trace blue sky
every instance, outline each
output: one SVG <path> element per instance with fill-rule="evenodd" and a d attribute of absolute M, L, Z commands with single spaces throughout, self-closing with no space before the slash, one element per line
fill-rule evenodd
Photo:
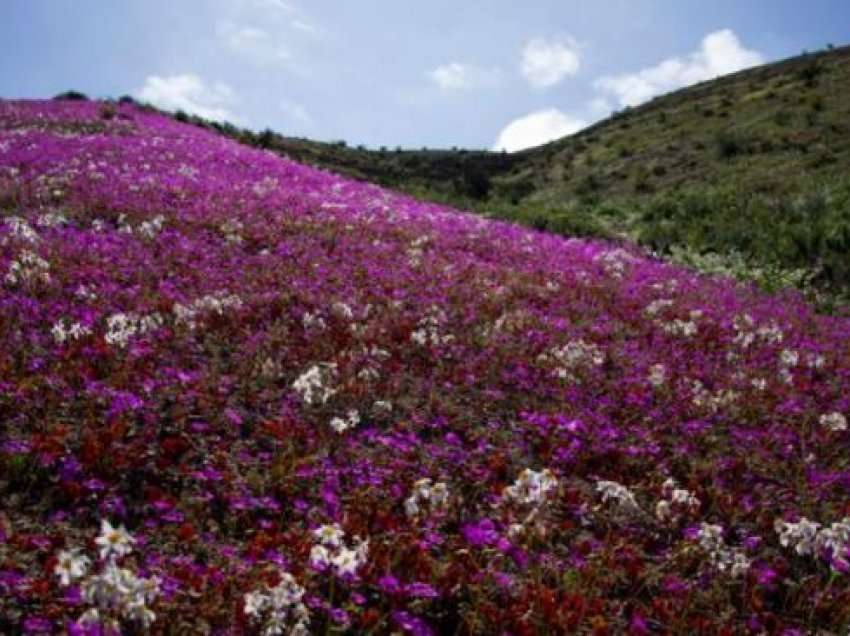
<path fill-rule="evenodd" d="M 181 108 L 255 129 L 269 127 L 282 133 L 370 146 L 507 148 L 513 150 L 567 134 L 623 106 L 637 104 L 659 93 L 737 69 L 825 47 L 850 43 L 850 3 L 845 0 L 715 0 L 711 2 L 686 0 L 427 0 L 4 0 L 0 23 L 0 97 L 49 97 L 70 87 L 101 98 L 131 94 L 170 109 Z"/>

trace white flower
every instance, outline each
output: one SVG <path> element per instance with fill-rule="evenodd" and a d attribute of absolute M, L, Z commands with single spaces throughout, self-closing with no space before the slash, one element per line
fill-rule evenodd
<path fill-rule="evenodd" d="M 331 418 L 330 425 L 333 430 L 338 433 L 342 433 L 351 428 L 355 427 L 360 421 L 360 416 L 358 410 L 349 410 L 345 419 L 338 417 Z"/>
<path fill-rule="evenodd" d="M 413 517 L 418 515 L 420 511 L 417 498 L 415 496 L 411 496 L 406 499 L 404 504 L 405 512 L 408 517 Z"/>
<path fill-rule="evenodd" d="M 661 324 L 662 330 L 669 334 L 687 338 L 696 335 L 698 331 L 698 326 L 694 320 L 684 321 L 678 318 L 669 322 Z"/>
<path fill-rule="evenodd" d="M 312 565 L 319 568 L 322 568 L 328 565 L 330 561 L 330 554 L 327 548 L 323 545 L 314 545 L 311 550 L 309 560 Z"/>
<path fill-rule="evenodd" d="M 57 558 L 57 563 L 54 568 L 54 572 L 60 579 L 61 585 L 66 586 L 85 575 L 90 562 L 89 558 L 84 555 L 80 555 L 78 549 L 73 549 L 60 552 Z"/>
<path fill-rule="evenodd" d="M 338 547 L 341 543 L 344 537 L 344 532 L 338 524 L 334 523 L 321 526 L 313 531 L 314 536 L 319 540 L 323 546 Z"/>
<path fill-rule="evenodd" d="M 596 344 L 587 342 L 582 339 L 570 340 L 563 347 L 554 347 L 538 356 L 538 362 L 555 366 L 552 373 L 560 378 L 575 379 L 572 373 L 575 369 L 597 367 L 603 364 L 605 359 L 605 354 Z"/>
<path fill-rule="evenodd" d="M 551 492 L 557 488 L 558 483 L 552 471 L 548 468 L 538 472 L 526 468 L 520 474 L 514 484 L 505 489 L 504 496 L 505 500 L 513 500 L 521 504 L 541 504 Z"/>
<path fill-rule="evenodd" d="M 421 503 L 428 506 L 432 511 L 441 509 L 445 507 L 448 501 L 449 492 L 445 483 L 439 482 L 433 485 L 431 479 L 427 478 L 423 478 L 414 482 L 412 494 L 405 501 L 405 511 L 408 517 L 413 517 L 418 516 L 421 511 L 419 504 Z"/>
<path fill-rule="evenodd" d="M 690 507 L 698 507 L 700 503 L 699 499 L 695 497 L 692 493 L 685 489 L 674 489 L 670 498 L 672 503 L 674 503 Z"/>
<path fill-rule="evenodd" d="M 314 329 L 322 331 L 326 328 L 326 324 L 322 317 L 317 314 L 319 313 L 314 314 L 309 312 L 305 312 L 302 317 L 302 324 L 305 330 Z"/>
<path fill-rule="evenodd" d="M 252 621 L 261 625 L 260 633 L 266 636 L 281 634 L 304 636 L 308 635 L 309 611 L 302 601 L 304 590 L 288 572 L 280 572 L 280 582 L 276 585 L 263 591 L 255 590 L 244 595 L 244 610 L 246 615 L 250 617 Z"/>
<path fill-rule="evenodd" d="M 130 553 L 135 540 L 126 530 L 123 525 L 117 528 L 113 527 L 105 518 L 101 523 L 101 534 L 95 539 L 95 543 L 100 547 L 100 558 L 104 559 L 113 554 L 118 557 L 120 557 Z"/>
<path fill-rule="evenodd" d="M 796 351 L 787 349 L 783 349 L 780 353 L 780 363 L 785 367 L 791 368 L 797 366 L 799 359 L 799 355 Z"/>
<path fill-rule="evenodd" d="M 270 600 L 268 596 L 259 591 L 252 591 L 244 595 L 244 613 L 251 617 L 259 617 L 260 615 L 269 604 Z"/>
<path fill-rule="evenodd" d="M 356 572 L 366 561 L 368 553 L 368 540 L 360 541 L 355 536 L 355 547 L 352 549 L 344 547 L 340 547 L 335 555 L 332 556 L 331 563 L 337 576 L 354 576 Z"/>
<path fill-rule="evenodd" d="M 673 305 L 673 301 L 668 299 L 661 298 L 654 300 L 645 308 L 644 312 L 648 317 L 653 317 L 657 314 L 662 310 Z"/>
<path fill-rule="evenodd" d="M 357 551 L 346 548 L 341 548 L 337 554 L 331 559 L 331 563 L 338 575 L 342 576 L 355 574 L 360 564 Z"/>
<path fill-rule="evenodd" d="M 819 419 L 819 423 L 831 431 L 836 432 L 846 431 L 848 427 L 846 418 L 842 413 L 836 412 L 832 412 L 832 413 L 821 415 Z"/>
<path fill-rule="evenodd" d="M 817 535 L 821 524 L 809 521 L 806 517 L 802 517 L 799 522 L 795 523 L 786 522 L 780 519 L 775 522 L 775 529 L 779 536 L 780 544 L 784 547 L 793 547 L 797 553 L 801 556 L 814 553 L 816 546 Z"/>
<path fill-rule="evenodd" d="M 335 374 L 337 368 L 335 363 L 320 363 L 311 367 L 294 381 L 292 385 L 293 389 L 300 394 L 305 403 L 309 404 L 320 403 L 325 404 L 337 391 L 330 386 L 330 380 Z"/>

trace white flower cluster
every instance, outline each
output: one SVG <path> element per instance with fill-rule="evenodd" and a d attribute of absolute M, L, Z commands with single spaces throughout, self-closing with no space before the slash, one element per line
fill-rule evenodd
<path fill-rule="evenodd" d="M 602 264 L 607 274 L 618 280 L 624 276 L 627 266 L 640 260 L 628 252 L 620 248 L 615 248 L 596 255 L 593 260 Z"/>
<path fill-rule="evenodd" d="M 676 336 L 687 338 L 695 336 L 698 331 L 698 326 L 697 321 L 703 313 L 699 310 L 692 310 L 689 315 L 689 320 L 684 320 L 677 318 L 671 321 L 659 323 L 661 328 L 665 333 Z"/>
<path fill-rule="evenodd" d="M 841 412 L 833 412 L 832 413 L 820 415 L 819 423 L 830 431 L 837 432 L 846 431 L 848 428 L 847 419 Z"/>
<path fill-rule="evenodd" d="M 133 228 L 127 221 L 127 216 L 125 213 L 121 213 L 117 219 L 118 229 L 119 233 L 132 234 L 133 232 Z"/>
<path fill-rule="evenodd" d="M 513 484 L 505 489 L 503 499 L 507 501 L 512 501 L 524 505 L 537 505 L 543 503 L 558 486 L 558 482 L 553 472 L 547 468 L 539 472 L 526 468 L 520 474 Z"/>
<path fill-rule="evenodd" d="M 416 517 L 421 513 L 423 508 L 427 509 L 432 512 L 441 511 L 445 508 L 448 502 L 449 493 L 448 488 L 444 482 L 432 483 L 431 478 L 424 478 L 416 481 L 413 485 L 413 489 L 411 494 L 405 501 L 404 505 L 405 511 L 408 517 Z"/>
<path fill-rule="evenodd" d="M 421 346 L 425 346 L 430 345 L 435 347 L 448 344 L 454 340 L 454 336 L 450 334 L 441 334 L 441 325 L 446 322 L 447 318 L 444 312 L 436 306 L 432 306 L 426 315 L 417 323 L 417 329 L 412 332 L 410 336 L 411 341 Z"/>
<path fill-rule="evenodd" d="M 266 636 L 275 636 L 286 633 L 290 636 L 306 636 L 310 633 L 308 627 L 310 618 L 308 609 L 302 600 L 305 592 L 304 588 L 298 584 L 290 573 L 284 571 L 280 573 L 280 582 L 273 587 L 266 586 L 266 590 L 255 590 L 244 595 L 244 613 L 256 623 L 261 623 L 261 635 Z"/>
<path fill-rule="evenodd" d="M 120 347 L 126 347 L 132 337 L 153 331 L 163 326 L 164 322 L 162 317 L 159 313 L 155 312 L 145 316 L 139 316 L 134 313 L 118 313 L 107 317 L 107 330 L 104 338 L 108 344 Z"/>
<path fill-rule="evenodd" d="M 114 527 L 106 520 L 102 520 L 100 535 L 94 540 L 99 549 L 99 559 L 104 562 L 100 572 L 88 574 L 91 560 L 77 549 L 63 550 L 58 555 L 54 571 L 63 587 L 79 582 L 83 600 L 93 606 L 84 612 L 77 622 L 84 627 L 102 626 L 121 634 L 121 622 L 132 621 L 147 629 L 156 619 L 155 613 L 148 607 L 159 594 L 159 582 L 156 577 L 142 578 L 132 571 L 117 564 L 118 559 L 132 552 L 133 538 L 124 527 Z"/>
<path fill-rule="evenodd" d="M 658 519 L 663 522 L 668 522 L 676 520 L 682 512 L 687 511 L 695 512 L 700 506 L 700 500 L 688 490 L 679 488 L 675 480 L 669 477 L 664 483 L 662 487 L 662 491 L 664 498 L 656 504 L 655 514 Z"/>
<path fill-rule="evenodd" d="M 315 567 L 322 569 L 330 566 L 333 572 L 340 576 L 354 576 L 359 568 L 366 562 L 368 554 L 368 540 L 362 540 L 357 536 L 353 537 L 353 547 L 349 548 L 345 543 L 345 534 L 338 524 L 322 525 L 313 532 L 318 542 L 311 550 L 310 557 L 310 563 Z"/>
<path fill-rule="evenodd" d="M 325 403 L 338 391 L 330 385 L 336 374 L 337 367 L 336 363 L 327 363 L 323 362 L 312 366 L 293 382 L 292 387 L 301 396 L 302 400 L 308 404 Z"/>
<path fill-rule="evenodd" d="M 723 536 L 723 527 L 716 524 L 701 523 L 697 536 L 700 545 L 708 554 L 712 565 L 722 572 L 729 572 L 733 578 L 737 578 L 745 574 L 749 570 L 751 562 L 740 548 L 727 548 Z"/>
<path fill-rule="evenodd" d="M 50 282 L 51 278 L 49 273 L 50 267 L 48 262 L 37 254 L 29 250 L 22 250 L 17 259 L 11 261 L 5 280 L 9 285 L 16 285 L 21 282 L 40 281 L 46 283 Z"/>
<path fill-rule="evenodd" d="M 812 522 L 803 516 L 800 521 L 795 523 L 787 522 L 781 519 L 777 519 L 774 525 L 775 530 L 779 535 L 780 544 L 784 547 L 793 547 L 797 554 L 803 556 L 815 553 L 820 523 Z"/>
<path fill-rule="evenodd" d="M 329 425 L 335 432 L 340 434 L 351 428 L 355 427 L 360 421 L 360 413 L 356 410 L 349 410 L 345 418 L 343 418 L 336 416 L 331 419 Z"/>
<path fill-rule="evenodd" d="M 225 292 L 218 292 L 196 299 L 187 305 L 176 302 L 172 309 L 177 324 L 185 324 L 191 331 L 197 327 L 199 317 L 208 312 L 223 315 L 228 310 L 240 308 L 243 304 L 241 298 L 236 294 L 229 294 Z"/>
<path fill-rule="evenodd" d="M 573 371 L 582 368 L 598 367 L 604 363 L 605 356 L 601 349 L 594 343 L 589 343 L 580 338 L 570 341 L 562 347 L 554 347 L 538 356 L 538 362 L 553 366 L 553 375 L 559 378 L 575 380 Z"/>
<path fill-rule="evenodd" d="M 833 567 L 840 565 L 843 570 L 850 567 L 850 555 L 848 551 L 850 547 L 850 517 L 846 517 L 840 522 L 833 523 L 827 528 L 821 528 L 821 524 L 810 521 L 803 516 L 796 524 L 779 519 L 775 521 L 774 527 L 779 537 L 780 544 L 784 547 L 792 547 L 798 555 L 803 556 L 809 555 L 817 556 L 827 551 Z"/>
<path fill-rule="evenodd" d="M 644 313 L 649 317 L 654 317 L 664 309 L 671 307 L 674 303 L 671 299 L 659 298 L 661 299 L 656 299 L 649 303 L 644 310 Z"/>
<path fill-rule="evenodd" d="M 60 213 L 54 212 L 48 212 L 38 216 L 36 220 L 36 225 L 49 228 L 60 226 L 68 223 L 68 219 Z"/>
<path fill-rule="evenodd" d="M 165 219 L 164 215 L 157 215 L 152 219 L 141 223 L 138 229 L 139 234 L 143 237 L 149 239 L 155 238 L 160 232 Z"/>
<path fill-rule="evenodd" d="M 341 301 L 337 301 L 332 304 L 332 311 L 339 317 L 346 320 L 354 320 L 354 313 L 350 305 Z"/>
<path fill-rule="evenodd" d="M 692 403 L 699 408 L 706 408 L 713 413 L 717 413 L 722 409 L 729 407 L 736 403 L 741 395 L 736 391 L 728 388 L 720 389 L 713 393 L 706 388 L 699 380 L 694 380 L 692 384 L 692 393 L 693 391 Z"/>
<path fill-rule="evenodd" d="M 67 320 L 61 319 L 55 323 L 51 329 L 51 333 L 56 343 L 61 344 L 69 340 L 77 340 L 86 335 L 90 335 L 92 331 L 89 327 L 85 326 L 78 322 L 71 323 L 69 327 L 65 326 Z"/>
<path fill-rule="evenodd" d="M 235 244 L 239 244 L 243 242 L 242 234 L 244 227 L 240 220 L 233 218 L 226 221 L 220 225 L 219 229 L 224 234 L 226 242 Z"/>
<path fill-rule="evenodd" d="M 633 492 L 618 482 L 606 480 L 600 480 L 596 482 L 596 490 L 602 494 L 602 500 L 603 504 L 609 501 L 613 502 L 618 508 L 627 513 L 640 512 L 640 507 L 637 502 Z"/>
<path fill-rule="evenodd" d="M 760 326 L 755 330 L 755 321 L 748 313 L 737 314 L 733 319 L 733 326 L 736 332 L 733 342 L 742 349 L 748 349 L 757 339 L 768 344 L 778 344 L 782 342 L 784 338 L 784 333 L 777 323 L 773 321 L 767 325 Z"/>
<path fill-rule="evenodd" d="M 305 312 L 302 317 L 302 324 L 305 330 L 309 330 L 314 329 L 318 331 L 322 331 L 326 328 L 326 324 L 323 318 L 317 313 Z"/>
<path fill-rule="evenodd" d="M 4 225 L 9 231 L 8 235 L 4 236 L 0 241 L 0 245 L 6 245 L 9 240 L 9 235 L 13 238 L 34 244 L 38 242 L 40 238 L 36 231 L 30 226 L 26 219 L 16 216 L 7 216 L 4 221 Z"/>
<path fill-rule="evenodd" d="M 431 237 L 427 235 L 423 235 L 414 240 L 410 243 L 406 252 L 410 266 L 415 268 L 420 266 L 422 262 L 422 258 L 424 254 L 424 247 L 430 242 Z"/>
<path fill-rule="evenodd" d="M 780 377 L 784 383 L 791 384 L 793 380 L 793 375 L 790 370 L 799 364 L 799 355 L 797 351 L 788 349 L 783 349 L 779 354 L 779 362 L 780 368 L 779 373 Z"/>

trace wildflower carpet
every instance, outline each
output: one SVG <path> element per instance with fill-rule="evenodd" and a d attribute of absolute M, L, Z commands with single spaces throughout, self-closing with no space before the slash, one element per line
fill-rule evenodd
<path fill-rule="evenodd" d="M 711 279 L 646 257 L 635 249 L 551 236 L 425 203 L 278 158 L 127 104 L 1 101 L 0 120 L 0 633 L 304 634 L 311 633 L 506 634 L 603 633 L 845 633 L 850 623 L 850 431 L 850 321 L 819 316 L 794 296 L 770 297 L 724 279 Z"/>

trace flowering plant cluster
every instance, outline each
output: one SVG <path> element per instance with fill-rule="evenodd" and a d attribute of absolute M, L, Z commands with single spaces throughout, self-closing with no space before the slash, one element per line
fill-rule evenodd
<path fill-rule="evenodd" d="M 844 634 L 850 626 L 850 430 L 850 320 L 818 315 L 796 295 L 768 296 L 724 278 L 709 278 L 649 257 L 634 248 L 552 236 L 421 202 L 257 151 L 126 103 L 102 117 L 98 103 L 0 101 L 0 633 L 297 634 L 787 633 Z"/>

